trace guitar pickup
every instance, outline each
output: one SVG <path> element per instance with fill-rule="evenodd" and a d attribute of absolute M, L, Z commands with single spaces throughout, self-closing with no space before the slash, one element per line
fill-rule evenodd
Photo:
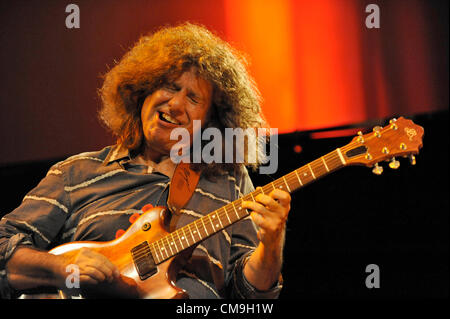
<path fill-rule="evenodd" d="M 141 280 L 144 280 L 148 278 L 157 273 L 157 269 L 147 241 L 145 241 L 131 249 L 131 253 L 136 270 Z"/>

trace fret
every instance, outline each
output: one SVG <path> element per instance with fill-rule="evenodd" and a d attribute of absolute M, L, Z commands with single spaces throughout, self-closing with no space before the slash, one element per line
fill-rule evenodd
<path fill-rule="evenodd" d="M 192 244 L 196 243 L 196 242 L 192 229 L 192 223 L 191 223 L 187 225 L 186 226 L 189 234 L 190 234 L 192 242 Z"/>
<path fill-rule="evenodd" d="M 182 227 L 181 230 L 183 231 L 183 235 L 185 235 L 180 239 L 185 239 L 186 243 L 187 243 L 187 247 L 191 246 L 190 245 L 188 239 L 187 241 L 187 236 L 185 232 L 185 228 L 187 227 Z"/>
<path fill-rule="evenodd" d="M 292 192 L 301 187 L 301 184 L 296 173 L 294 172 L 292 172 L 287 175 L 286 174 L 286 179 L 288 182 L 290 186 L 291 192 Z"/>
<path fill-rule="evenodd" d="M 274 191 L 276 188 L 275 186 L 273 181 L 272 183 L 271 181 L 270 185 L 272 185 Z"/>
<path fill-rule="evenodd" d="M 214 213 L 211 214 L 211 215 L 214 220 L 215 226 L 214 224 L 215 228 L 215 231 L 218 227 L 220 231 L 220 227 L 218 223 L 217 222 L 218 219 L 220 223 L 220 219 L 218 215 L 217 216 L 217 212 Z"/>
<path fill-rule="evenodd" d="M 219 217 L 218 212 L 217 210 L 216 215 L 219 221 L 221 227 L 223 230 L 224 227 L 221 220 L 220 215 Z"/>
<path fill-rule="evenodd" d="M 207 229 L 203 220 L 205 218 L 203 217 L 199 219 L 203 222 L 202 223 L 204 228 L 207 236 L 209 236 L 208 230 Z"/>
<path fill-rule="evenodd" d="M 242 204 L 243 200 L 242 198 L 238 200 L 242 201 L 239 203 L 239 205 L 238 210 L 241 211 L 243 210 Z M 237 216 L 239 216 L 238 219 L 240 219 L 244 216 L 239 215 Z"/>
<path fill-rule="evenodd" d="M 301 186 L 303 186 L 303 182 L 302 182 L 298 173 L 296 169 L 295 172 L 295 173 L 299 182 Z"/>
<path fill-rule="evenodd" d="M 199 241 L 198 239 L 199 242 L 202 238 L 200 232 L 198 228 L 197 223 L 198 220 L 196 220 L 193 224 L 195 225 L 196 229 L 195 231 L 194 229 L 194 233 L 195 233 L 197 232 L 199 237 Z"/>
<path fill-rule="evenodd" d="M 158 263 L 164 259 L 162 257 L 161 259 L 158 253 L 159 247 L 158 250 L 155 246 L 154 249 L 154 250 L 156 254 L 158 261 L 159 259 Z M 158 243 L 158 241 L 156 241 L 155 244 L 159 246 Z"/>
<path fill-rule="evenodd" d="M 325 161 L 324 156 L 321 157 L 321 158 L 325 167 L 327 171 L 327 172 L 331 172 L 330 171 Z"/>
<path fill-rule="evenodd" d="M 302 171 L 304 172 L 300 172 L 303 177 L 308 177 L 308 172 L 306 171 Z M 305 170 L 304 166 L 302 169 Z"/>
<path fill-rule="evenodd" d="M 224 206 L 223 208 L 226 216 L 228 220 L 230 226 L 232 223 L 229 216 L 227 211 L 225 207 L 227 206 Z"/>
<path fill-rule="evenodd" d="M 274 181 L 273 184 L 273 185 L 277 187 L 274 187 L 274 190 L 278 188 L 283 189 L 283 187 L 284 186 L 280 185 L 279 184 L 281 180 L 279 179 L 278 179 Z"/>
<path fill-rule="evenodd" d="M 163 236 L 163 238 L 161 238 L 161 242 L 162 248 L 161 246 L 161 251 L 166 253 L 166 257 L 169 257 L 169 252 L 167 248 L 167 246 L 165 242 L 165 239 L 167 242 L 167 238 L 166 240 Z"/>
<path fill-rule="evenodd" d="M 160 244 L 162 243 L 160 242 L 162 241 L 158 240 L 155 242 L 157 247 L 158 247 L 157 250 L 160 256 L 161 256 L 161 260 L 164 260 L 163 249 L 162 251 Z"/>
<path fill-rule="evenodd" d="M 290 188 L 286 180 L 285 176 L 283 176 L 283 179 L 289 192 L 291 192 Z"/>
<path fill-rule="evenodd" d="M 164 251 L 166 254 L 166 258 L 168 257 L 168 253 L 165 248 L 165 247 L 162 242 L 160 244 L 163 246 L 158 245 L 160 248 L 161 255 L 164 259 Z"/>
<path fill-rule="evenodd" d="M 335 151 L 332 152 L 321 157 L 322 159 L 322 166 L 325 167 L 326 171 L 327 174 L 337 168 L 340 164 L 336 163 L 337 157 Z"/>
<path fill-rule="evenodd" d="M 337 152 L 340 159 L 343 165 L 347 164 L 346 163 L 344 158 L 339 147 L 338 149 L 337 147 L 336 152 Z"/>
<path fill-rule="evenodd" d="M 270 183 L 262 187 L 261 188 L 263 194 L 270 194 L 271 190 L 276 188 L 271 184 L 273 183 Z"/>
<path fill-rule="evenodd" d="M 181 245 L 182 246 L 182 250 L 185 248 L 182 241 L 180 237 L 180 231 L 179 229 L 176 231 L 174 232 L 176 233 L 178 238 L 177 239 Z"/>
<path fill-rule="evenodd" d="M 231 203 L 232 206 L 236 214 L 237 218 L 238 221 L 240 219 L 240 217 L 233 203 Z"/>
<path fill-rule="evenodd" d="M 194 229 L 194 223 L 190 223 L 185 226 L 187 231 L 189 234 L 191 238 L 192 242 L 191 246 L 192 245 L 194 245 L 197 241 L 197 240 L 194 235 L 194 234 L 198 232 Z"/>
<path fill-rule="evenodd" d="M 308 164 L 309 169 L 311 172 L 313 178 L 316 179 L 316 177 L 312 169 L 310 164 Z"/>
<path fill-rule="evenodd" d="M 326 174 L 326 169 L 323 163 L 320 159 L 318 159 L 311 163 L 310 164 L 310 165 L 313 170 L 314 173 L 315 171 L 315 179 L 316 179 Z"/>
<path fill-rule="evenodd" d="M 214 234 L 216 231 L 215 226 L 214 228 L 214 224 L 211 218 L 211 215 L 210 214 L 206 215 L 210 218 L 209 219 L 211 225 L 213 229 Z"/>
<path fill-rule="evenodd" d="M 337 168 L 338 166 L 338 164 L 336 164 L 336 157 L 331 154 L 328 154 L 324 156 L 324 160 L 325 159 L 330 172 Z"/>
<path fill-rule="evenodd" d="M 172 255 L 174 255 L 174 253 L 172 249 L 172 242 L 170 242 L 168 238 L 170 236 L 166 236 L 166 239 L 167 243 Z"/>
<path fill-rule="evenodd" d="M 175 237 L 174 239 L 174 234 L 177 232 L 174 232 L 170 234 L 171 238 L 171 245 L 174 245 L 177 253 L 180 251 L 180 250 L 177 245 L 176 242 Z"/>

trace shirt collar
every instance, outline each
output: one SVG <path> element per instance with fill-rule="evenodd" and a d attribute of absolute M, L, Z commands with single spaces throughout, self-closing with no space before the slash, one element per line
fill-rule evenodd
<path fill-rule="evenodd" d="M 113 162 L 120 161 L 124 159 L 131 160 L 131 155 L 129 150 L 121 144 L 117 144 L 113 146 L 112 146 L 108 154 L 103 162 L 103 165 L 107 165 Z"/>

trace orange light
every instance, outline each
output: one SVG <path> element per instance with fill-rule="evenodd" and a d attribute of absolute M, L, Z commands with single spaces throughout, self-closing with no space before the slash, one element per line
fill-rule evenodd
<path fill-rule="evenodd" d="M 271 127 L 278 128 L 279 133 L 294 131 L 297 127 L 297 108 L 295 104 L 295 84 L 292 39 L 292 12 L 290 0 L 273 0 L 267 1 L 251 0 L 247 1 L 235 0 L 225 0 L 226 24 L 228 40 L 249 55 L 251 63 L 250 70 L 255 79 L 263 97 L 263 111 Z"/>
<path fill-rule="evenodd" d="M 297 145 L 299 144 L 295 145 L 294 144 L 293 151 L 298 154 L 302 152 L 302 148 L 301 145 Z"/>

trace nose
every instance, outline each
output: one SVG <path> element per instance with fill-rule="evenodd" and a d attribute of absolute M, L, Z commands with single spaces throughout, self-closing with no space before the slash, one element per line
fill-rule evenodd
<path fill-rule="evenodd" d="M 170 106 L 170 111 L 175 115 L 179 114 L 183 112 L 184 112 L 184 108 L 186 103 L 187 93 L 185 89 L 182 89 L 173 94 L 173 95 L 168 102 L 169 108 Z"/>

